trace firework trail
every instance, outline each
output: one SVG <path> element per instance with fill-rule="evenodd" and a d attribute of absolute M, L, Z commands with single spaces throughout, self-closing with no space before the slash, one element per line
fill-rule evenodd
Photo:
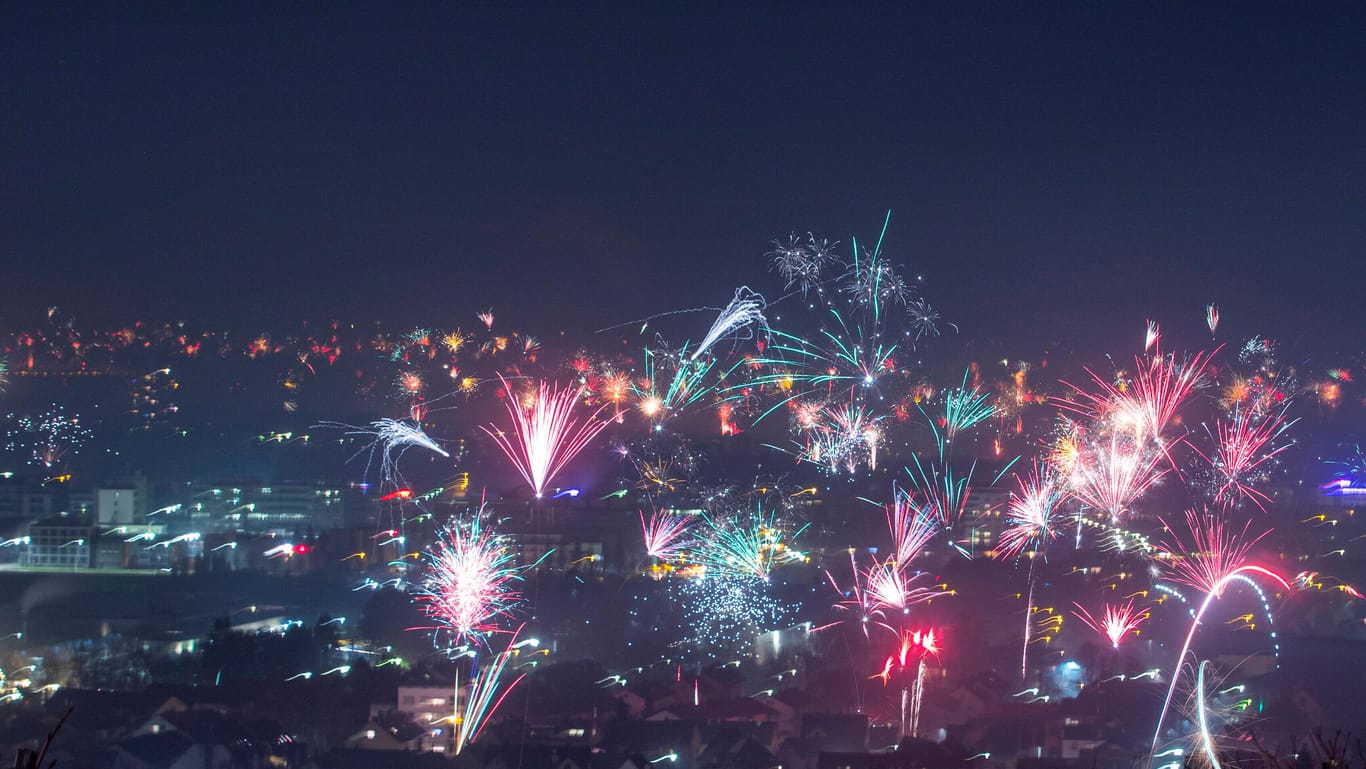
<path fill-rule="evenodd" d="M 1124 605 L 1107 604 L 1101 618 L 1097 619 L 1078 603 L 1074 602 L 1076 609 L 1073 614 L 1089 627 L 1108 639 L 1114 649 L 1118 650 L 1120 641 L 1130 633 L 1137 635 L 1139 626 L 1150 617 L 1147 611 L 1135 611 L 1132 598 Z"/>
<path fill-rule="evenodd" d="M 480 669 L 469 683 L 463 710 L 458 718 L 453 719 L 456 738 L 454 752 L 459 755 L 465 746 L 475 741 L 505 699 L 523 678 L 525 674 L 518 675 L 509 682 L 505 682 L 505 674 L 509 660 L 513 658 L 512 649 L 522 628 L 512 632 L 506 649 L 493 657 L 491 661 Z"/>
<path fill-rule="evenodd" d="M 1251 485 L 1262 473 L 1263 466 L 1291 446 L 1290 442 L 1277 445 L 1277 441 L 1299 420 L 1286 420 L 1284 412 L 1259 419 L 1237 408 L 1229 421 L 1217 420 L 1213 434 L 1217 448 L 1212 457 L 1206 457 L 1220 481 L 1214 496 L 1214 503 L 1229 507 L 1242 499 L 1249 499 L 1260 509 L 1265 511 L 1265 503 L 1271 501 L 1267 495 Z"/>
<path fill-rule="evenodd" d="M 643 510 L 639 513 L 646 552 L 650 556 L 661 561 L 674 560 L 685 550 L 692 546 L 693 542 L 683 538 L 695 520 L 693 516 L 662 510 L 653 512 L 647 522 Z"/>
<path fill-rule="evenodd" d="M 886 659 L 882 670 L 871 678 L 880 678 L 886 686 L 894 673 L 909 671 L 913 665 L 916 671 L 912 681 L 902 687 L 901 718 L 899 726 L 899 739 L 917 736 L 927 658 L 931 656 L 938 657 L 940 650 L 935 632 L 933 629 L 927 631 L 913 630 L 902 630 L 898 650 Z"/>
<path fill-rule="evenodd" d="M 1192 542 L 1188 549 L 1178 541 L 1166 546 L 1166 555 L 1171 561 L 1171 580 L 1201 590 L 1205 595 L 1193 618 L 1173 668 L 1170 685 L 1156 724 L 1150 754 L 1155 753 L 1165 718 L 1196 632 L 1206 612 L 1232 582 L 1239 581 L 1261 592 L 1253 579 L 1254 574 L 1265 577 L 1289 592 L 1291 586 L 1285 579 L 1270 569 L 1247 562 L 1253 546 L 1271 531 L 1265 531 L 1254 537 L 1248 537 L 1249 521 L 1240 532 L 1227 528 L 1222 517 L 1215 515 L 1202 515 L 1194 510 L 1188 510 L 1186 516 Z"/>
<path fill-rule="evenodd" d="M 481 426 L 482 430 L 491 437 L 513 464 L 539 500 L 546 487 L 566 464 L 609 424 L 596 418 L 607 405 L 602 405 L 581 421 L 574 417 L 575 406 L 583 391 L 581 387 L 558 388 L 543 380 L 529 403 L 522 402 L 504 379 L 499 376 L 508 395 L 504 405 L 512 419 L 514 433 L 510 436 L 495 426 Z"/>
<path fill-rule="evenodd" d="M 500 632 L 498 621 L 507 617 L 523 598 L 515 586 L 525 568 L 517 565 L 512 541 L 484 525 L 482 510 L 466 521 L 454 520 L 442 529 L 436 542 L 425 558 L 427 573 L 417 592 L 416 600 L 421 604 L 426 615 L 437 623 L 436 630 L 451 633 L 453 646 L 468 640 L 487 641 L 489 635 Z"/>
<path fill-rule="evenodd" d="M 1194 694 L 1197 713 L 1197 722 L 1200 734 L 1200 744 L 1211 769 L 1223 769 L 1214 746 L 1207 704 L 1205 677 L 1206 668 L 1209 664 L 1207 660 L 1201 660 L 1197 666 L 1196 685 Z"/>
<path fill-rule="evenodd" d="M 720 314 L 688 360 L 695 361 L 721 339 L 737 332 L 741 329 L 753 326 L 756 330 L 751 335 L 767 330 L 767 323 L 764 313 L 766 305 L 762 296 L 744 286 L 736 290 L 733 300 Z"/>
<path fill-rule="evenodd" d="M 1214 304 L 1209 304 L 1206 308 L 1206 323 L 1212 336 L 1217 333 L 1220 317 L 1218 307 Z"/>
<path fill-rule="evenodd" d="M 366 426 L 355 426 L 334 422 L 322 422 L 316 427 L 343 429 L 346 435 L 371 437 L 372 441 L 351 457 L 369 451 L 366 474 L 378 453 L 382 480 L 385 485 L 395 487 L 402 485 L 402 477 L 398 470 L 398 462 L 405 452 L 412 448 L 422 448 L 448 458 L 449 454 L 423 431 L 419 423 L 385 418 L 372 422 Z"/>
<path fill-rule="evenodd" d="M 1041 553 L 1048 542 L 1057 535 L 1057 509 L 1068 495 L 1060 487 L 1058 480 L 1049 469 L 1036 463 L 1031 473 L 1018 479 L 1019 495 L 1012 494 L 1007 510 L 1008 526 L 1001 535 L 996 552 L 997 558 L 1019 558 L 1027 548 Z M 1032 634 L 1032 618 L 1034 611 L 1035 573 L 1035 560 L 1031 555 L 1027 583 L 1025 622 L 1021 651 L 1021 679 L 1027 679 L 1027 657 Z"/>
<path fill-rule="evenodd" d="M 1146 327 L 1144 350 L 1146 354 L 1156 346 L 1160 349 L 1160 332 L 1159 325 L 1154 321 L 1148 319 Z"/>

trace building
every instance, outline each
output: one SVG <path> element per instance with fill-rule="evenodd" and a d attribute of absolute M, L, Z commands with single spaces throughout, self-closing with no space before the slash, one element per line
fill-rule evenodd
<path fill-rule="evenodd" d="M 97 523 L 102 526 L 114 526 L 145 522 L 148 514 L 148 498 L 146 477 L 136 475 L 131 479 L 96 487 L 93 491 L 95 515 Z"/>
<path fill-rule="evenodd" d="M 273 532 L 288 536 L 343 527 L 345 517 L 345 493 L 341 485 L 330 485 L 320 481 L 306 481 L 267 484 L 238 482 L 216 483 L 193 483 L 185 485 L 180 506 L 171 517 L 178 529 L 203 533 L 221 533 L 238 531 L 258 533 Z"/>
<path fill-rule="evenodd" d="M 27 532 L 27 541 L 21 550 L 20 564 L 24 566 L 75 569 L 91 568 L 94 539 L 94 530 L 89 524 L 77 519 L 59 517 L 46 519 L 29 525 Z"/>

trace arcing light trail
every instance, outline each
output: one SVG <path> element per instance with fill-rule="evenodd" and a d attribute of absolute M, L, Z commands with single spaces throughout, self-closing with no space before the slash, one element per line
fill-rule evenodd
<path fill-rule="evenodd" d="M 1269 531 L 1250 539 L 1247 535 L 1248 524 L 1239 533 L 1226 527 L 1221 516 L 1203 515 L 1193 510 L 1187 512 L 1187 521 L 1194 547 L 1187 549 L 1178 542 L 1167 550 L 1173 561 L 1173 580 L 1203 590 L 1205 595 L 1199 607 L 1194 613 L 1190 626 L 1172 669 L 1171 682 L 1157 721 L 1149 754 L 1155 754 L 1161 735 L 1162 727 L 1193 640 L 1206 612 L 1230 584 L 1236 581 L 1252 581 L 1257 575 L 1270 580 L 1288 592 L 1292 587 L 1282 576 L 1264 567 L 1247 563 L 1251 548 Z"/>

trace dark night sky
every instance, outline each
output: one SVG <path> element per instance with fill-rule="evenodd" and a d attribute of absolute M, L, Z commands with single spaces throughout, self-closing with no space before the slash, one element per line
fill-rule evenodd
<path fill-rule="evenodd" d="M 970 336 L 1084 338 L 1118 347 L 1120 333 L 1138 338 L 1146 316 L 1197 341 L 1205 302 L 1218 301 L 1231 334 L 1303 334 L 1361 340 L 1366 246 L 1366 4 L 1330 2 L 1260 9 L 1243 3 L 788 4 L 587 5 L 295 3 L 7 4 L 0 14 L 0 240 L 5 300 L 0 322 L 24 322 L 50 303 L 92 320 L 182 317 L 249 327 L 284 318 L 326 315 L 452 325 L 489 306 L 547 332 L 544 323 L 589 328 L 680 307 L 723 304 L 741 282 L 778 295 L 762 257 L 771 238 L 807 229 L 848 243 L 850 234 L 871 238 L 891 208 L 890 254 L 926 279 L 926 296 Z"/>

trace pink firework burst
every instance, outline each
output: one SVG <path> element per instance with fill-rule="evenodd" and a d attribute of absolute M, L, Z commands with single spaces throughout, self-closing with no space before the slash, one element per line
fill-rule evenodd
<path fill-rule="evenodd" d="M 1122 639 L 1131 633 L 1138 635 L 1138 627 L 1150 617 L 1147 611 L 1135 610 L 1132 598 L 1124 605 L 1107 604 L 1101 618 L 1097 619 L 1082 606 L 1074 602 L 1075 609 L 1074 615 L 1089 627 L 1107 638 L 1111 643 L 1113 648 L 1118 649 Z"/>
<path fill-rule="evenodd" d="M 1030 474 L 1020 477 L 1018 494 L 1013 494 L 1007 510 L 1008 527 L 1002 534 L 996 551 L 999 558 L 1019 557 L 1027 548 L 1040 549 L 1056 535 L 1057 509 L 1069 495 L 1061 488 L 1058 478 L 1048 467 L 1036 464 Z"/>
<path fill-rule="evenodd" d="M 896 493 L 894 503 L 886 508 L 886 513 L 889 530 L 893 541 L 893 558 L 898 563 L 908 563 L 915 558 L 938 532 L 940 527 L 938 519 L 931 508 L 918 506 L 908 494 Z"/>
<path fill-rule="evenodd" d="M 1062 408 L 1091 418 L 1112 432 L 1120 432 L 1131 436 L 1142 448 L 1153 442 L 1175 470 L 1177 464 L 1170 454 L 1170 448 L 1180 442 L 1183 438 L 1169 439 L 1165 434 L 1174 421 L 1180 407 L 1193 392 L 1205 382 L 1211 355 L 1199 353 L 1189 359 L 1178 363 L 1174 358 L 1157 356 L 1135 360 L 1135 373 L 1126 383 L 1117 384 L 1087 370 L 1098 390 L 1092 393 L 1069 383 L 1076 395 L 1074 399 L 1058 399 Z"/>
<path fill-rule="evenodd" d="M 519 400 L 504 379 L 503 385 L 508 394 L 505 405 L 513 423 L 511 436 L 494 426 L 481 427 L 500 447 L 532 489 L 537 498 L 542 497 L 545 488 L 560 470 L 609 424 L 597 418 L 607 404 L 601 405 L 583 420 L 575 419 L 575 408 L 583 391 L 578 387 L 559 389 L 549 382 L 541 381 L 535 394 L 525 403 Z"/>
<path fill-rule="evenodd" d="M 427 554 L 427 575 L 418 589 L 417 598 L 427 616 L 437 621 L 437 629 L 450 632 L 457 643 L 470 639 L 483 639 L 499 631 L 498 620 L 507 616 L 522 599 L 516 587 L 522 570 L 516 563 L 511 542 L 482 525 L 482 513 L 466 521 L 453 521 L 442 530 L 436 543 Z"/>
<path fill-rule="evenodd" d="M 1131 505 L 1166 473 L 1157 466 L 1162 454 L 1145 449 L 1121 434 L 1111 434 L 1108 439 L 1083 442 L 1073 460 L 1068 480 L 1070 493 L 1087 505 L 1109 513 L 1112 520 L 1117 520 L 1129 510 Z"/>
<path fill-rule="evenodd" d="M 1192 587 L 1216 597 L 1221 593 L 1230 576 L 1245 569 L 1252 549 L 1261 539 L 1271 533 L 1270 528 L 1255 536 L 1249 536 L 1250 520 L 1239 530 L 1227 526 L 1224 516 L 1207 511 L 1203 513 L 1193 509 L 1186 511 L 1186 522 L 1191 540 L 1189 547 L 1177 540 L 1164 544 L 1163 552 L 1171 561 L 1172 580 Z"/>
<path fill-rule="evenodd" d="M 643 537 L 647 555 L 662 561 L 672 560 L 691 544 L 691 540 L 682 539 L 695 520 L 690 516 L 662 510 L 653 512 L 647 522 L 642 510 L 640 517 Z"/>
<path fill-rule="evenodd" d="M 1218 420 L 1213 433 L 1218 447 L 1212 457 L 1205 457 L 1219 477 L 1220 485 L 1215 493 L 1214 503 L 1227 506 L 1245 498 L 1253 502 L 1260 509 L 1265 510 L 1265 503 L 1271 501 L 1268 496 L 1251 485 L 1260 468 L 1289 447 L 1291 443 L 1275 444 L 1297 420 L 1286 421 L 1284 413 L 1260 419 L 1238 408 L 1230 421 Z"/>

